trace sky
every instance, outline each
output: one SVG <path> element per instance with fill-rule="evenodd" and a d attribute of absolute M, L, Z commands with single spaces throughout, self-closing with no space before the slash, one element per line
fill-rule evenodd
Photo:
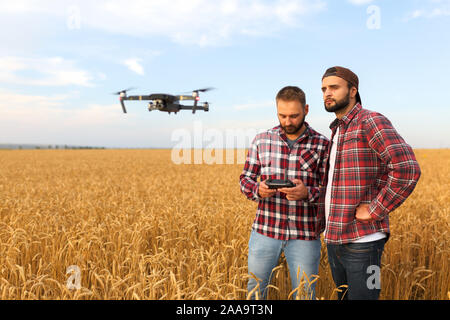
<path fill-rule="evenodd" d="M 170 148 L 182 144 L 197 147 L 223 146 L 227 148 L 240 147 L 238 142 L 226 138 L 228 133 L 244 132 L 250 142 L 256 132 L 277 126 L 275 96 L 280 89 L 288 85 L 298 86 L 305 91 L 309 110 L 306 121 L 316 130 L 330 138 L 329 125 L 336 116 L 324 110 L 321 89 L 321 78 L 327 68 L 338 65 L 350 68 L 359 76 L 363 106 L 388 117 L 396 129 L 413 148 L 450 148 L 450 102 L 446 97 L 450 91 L 445 80 L 450 74 L 450 0 L 172 0 L 104 0 L 88 1 L 22 0 L 0 1 L 0 143 L 67 144 L 127 148 Z M 112 93 L 130 87 L 137 87 L 130 94 L 168 93 L 179 94 L 205 87 L 217 88 L 201 95 L 201 100 L 210 102 L 209 113 L 182 111 L 176 115 L 147 110 L 146 102 L 127 102 L 128 114 L 123 114 L 117 97 Z"/>

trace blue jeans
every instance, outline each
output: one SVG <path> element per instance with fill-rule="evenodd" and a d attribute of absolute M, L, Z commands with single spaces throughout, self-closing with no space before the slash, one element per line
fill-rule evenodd
<path fill-rule="evenodd" d="M 276 267 L 282 251 L 284 252 L 289 269 L 292 285 L 292 289 L 296 289 L 300 283 L 304 271 L 311 282 L 314 278 L 310 276 L 318 275 L 321 247 L 320 239 L 308 241 L 306 240 L 278 240 L 264 236 L 252 230 L 249 242 L 248 271 L 251 276 L 252 272 L 259 280 L 258 281 L 252 277 L 248 280 L 248 292 L 251 292 L 259 282 L 258 295 L 260 299 L 267 299 L 267 287 L 270 282 L 272 274 L 272 269 Z M 315 299 L 315 282 L 309 287 L 308 281 L 304 279 L 306 281 L 304 289 L 308 296 Z M 300 267 L 299 277 L 296 276 Z M 253 294 L 251 299 L 255 299 L 255 294 Z"/>
<path fill-rule="evenodd" d="M 349 289 L 343 289 L 338 295 L 338 300 L 378 300 L 381 289 L 380 285 L 381 281 L 380 277 L 381 259 L 382 253 L 384 249 L 385 239 L 380 240 L 366 243 L 352 243 L 340 245 L 327 245 L 328 257 L 333 279 L 337 287 L 347 285 Z"/>

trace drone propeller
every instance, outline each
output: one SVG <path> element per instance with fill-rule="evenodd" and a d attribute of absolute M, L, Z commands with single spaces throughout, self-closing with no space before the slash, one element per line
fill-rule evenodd
<path fill-rule="evenodd" d="M 183 92 L 183 94 L 194 93 L 205 92 L 210 91 L 215 89 L 217 88 L 211 87 L 207 87 L 209 88 L 198 89 L 190 91 Z"/>
<path fill-rule="evenodd" d="M 126 93 L 128 91 L 136 89 L 135 87 L 130 87 L 130 88 L 116 92 L 115 92 L 111 94 L 117 95 L 121 95 L 119 94 Z"/>
<path fill-rule="evenodd" d="M 194 90 L 192 91 L 194 92 L 205 92 L 210 91 L 216 89 L 213 87 L 209 87 L 207 88 L 200 89 Z"/>

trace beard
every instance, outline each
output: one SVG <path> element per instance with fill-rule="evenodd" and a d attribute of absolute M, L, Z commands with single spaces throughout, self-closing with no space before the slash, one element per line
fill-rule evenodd
<path fill-rule="evenodd" d="M 306 114 L 298 125 L 296 126 L 292 125 L 288 126 L 284 126 L 280 123 L 281 128 L 284 130 L 285 134 L 293 135 L 294 134 L 298 133 L 302 128 L 304 124 L 305 120 L 305 118 Z"/>
<path fill-rule="evenodd" d="M 324 103 L 324 104 L 326 111 L 330 112 L 334 112 L 339 111 L 346 108 L 349 105 L 350 101 L 350 92 L 349 92 L 346 97 L 345 96 L 342 100 L 336 101 L 335 99 L 331 99 L 334 101 L 334 105 L 329 105 L 328 108 L 326 103 Z"/>

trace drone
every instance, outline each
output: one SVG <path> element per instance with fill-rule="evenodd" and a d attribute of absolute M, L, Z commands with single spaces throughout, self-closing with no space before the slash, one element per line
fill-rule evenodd
<path fill-rule="evenodd" d="M 209 103 L 205 102 L 201 103 L 199 93 L 201 92 L 205 92 L 215 89 L 213 88 L 206 88 L 193 90 L 191 95 L 181 95 L 159 94 L 161 93 L 146 95 L 140 95 L 128 96 L 127 92 L 135 88 L 131 88 L 120 91 L 112 94 L 118 95 L 124 113 L 127 113 L 124 102 L 128 100 L 135 101 L 149 101 L 148 106 L 149 112 L 154 111 L 159 111 L 177 114 L 180 110 L 192 110 L 193 115 L 198 110 L 209 111 Z M 188 106 L 180 104 L 180 101 L 194 101 L 193 106 Z"/>

